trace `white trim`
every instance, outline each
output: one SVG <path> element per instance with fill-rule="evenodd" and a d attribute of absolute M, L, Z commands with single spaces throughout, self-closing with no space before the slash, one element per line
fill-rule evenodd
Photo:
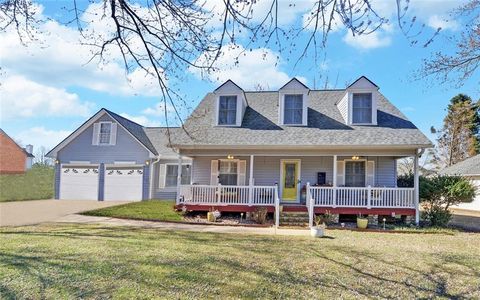
<path fill-rule="evenodd" d="M 92 164 L 91 161 L 70 161 L 69 164 L 78 164 L 82 165 L 80 164 L 85 164 L 87 165 Z"/>
<path fill-rule="evenodd" d="M 150 153 L 150 158 L 154 158 L 157 156 L 153 153 L 121 124 L 115 121 L 117 120 L 104 109 L 102 109 L 84 123 L 74 131 L 66 138 L 51 150 L 48 154 L 52 153 L 48 157 L 56 158 L 58 152 L 62 149 L 87 129 L 100 119 L 103 115 L 107 115 L 114 121 L 128 134 Z"/>
<path fill-rule="evenodd" d="M 64 163 L 60 164 L 60 168 L 67 167 L 77 166 L 78 167 L 90 167 L 97 166 L 97 167 L 101 164 L 96 163 L 92 163 L 88 162 L 90 163 Z"/>
<path fill-rule="evenodd" d="M 279 149 L 283 150 L 294 149 L 296 150 L 301 149 L 326 150 L 332 150 L 345 149 L 349 150 L 353 148 L 356 149 L 381 149 L 394 150 L 398 149 L 409 150 L 413 152 L 417 149 L 422 148 L 431 148 L 434 146 L 431 144 L 409 144 L 401 145 L 397 144 L 381 145 L 230 145 L 173 145 L 174 147 L 185 150 L 188 149 L 199 150 L 222 149 L 231 149 L 235 150 L 246 149 Z M 408 155 L 412 155 L 411 153 Z"/>
<path fill-rule="evenodd" d="M 301 185 L 301 159 L 280 159 L 280 165 L 279 194 L 280 200 L 281 202 L 290 203 L 300 203 L 301 199 L 300 200 Z M 294 162 L 298 163 L 298 179 L 296 180 L 300 181 L 300 182 L 297 186 L 297 196 L 295 201 L 289 200 L 283 200 L 283 184 L 282 180 L 283 176 L 283 166 L 285 162 Z"/>
<path fill-rule="evenodd" d="M 348 118 L 347 121 L 347 125 L 363 126 L 372 125 L 377 125 L 377 93 L 376 89 L 350 89 L 346 92 L 348 92 L 347 113 Z M 367 93 L 371 94 L 372 98 L 371 97 L 372 102 L 371 117 L 372 122 L 370 123 L 353 123 L 353 94 L 369 94 Z"/>
<path fill-rule="evenodd" d="M 126 164 L 135 165 L 136 163 L 136 161 L 114 161 L 114 164 L 117 165 L 122 165 Z"/>
<path fill-rule="evenodd" d="M 279 124 L 285 126 L 307 126 L 308 122 L 308 93 L 308 89 L 304 89 L 306 90 L 285 90 L 279 91 Z M 284 123 L 284 116 L 285 96 L 287 96 L 288 95 L 302 95 L 302 123 L 300 124 L 288 124 Z"/>
<path fill-rule="evenodd" d="M 101 121 L 96 123 L 100 124 L 99 125 L 98 136 L 98 144 L 94 145 L 97 146 L 113 146 L 112 141 L 112 132 L 113 122 L 111 121 Z M 102 124 L 110 124 L 109 141 L 108 143 L 101 143 L 100 139 L 101 133 L 101 128 Z"/>

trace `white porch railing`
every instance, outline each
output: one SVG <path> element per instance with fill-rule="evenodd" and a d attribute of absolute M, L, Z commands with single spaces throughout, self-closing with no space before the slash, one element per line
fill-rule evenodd
<path fill-rule="evenodd" d="M 415 208 L 415 188 L 399 188 L 377 187 L 309 187 L 309 191 L 307 193 L 312 199 L 314 207 L 352 207 L 375 208 Z"/>
<path fill-rule="evenodd" d="M 179 190 L 178 203 L 187 204 L 220 205 L 275 205 L 276 193 L 276 186 L 233 186 L 219 185 L 215 186 L 209 185 L 182 185 Z"/>

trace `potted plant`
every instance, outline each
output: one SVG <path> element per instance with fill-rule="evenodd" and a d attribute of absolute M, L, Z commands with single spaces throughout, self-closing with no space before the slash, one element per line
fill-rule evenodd
<path fill-rule="evenodd" d="M 366 229 L 368 225 L 368 218 L 364 217 L 362 214 L 358 214 L 357 217 L 357 227 L 360 229 Z"/>
<path fill-rule="evenodd" d="M 314 237 L 323 237 L 325 232 L 326 226 L 326 225 L 322 217 L 320 216 L 316 216 L 314 220 L 315 226 L 311 227 L 311 236 Z"/>

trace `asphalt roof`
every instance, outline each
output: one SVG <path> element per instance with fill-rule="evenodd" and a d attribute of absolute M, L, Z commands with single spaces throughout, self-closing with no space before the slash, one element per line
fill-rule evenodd
<path fill-rule="evenodd" d="M 157 155 L 159 154 L 147 135 L 145 131 L 143 126 L 130 120 L 115 113 L 106 109 L 105 110 L 109 114 L 119 123 L 134 136 L 138 139 L 140 143 L 141 143 L 154 154 Z"/>
<path fill-rule="evenodd" d="M 455 175 L 480 175 L 480 155 L 476 155 L 476 156 L 471 157 L 464 160 L 463 161 L 448 167 L 439 172 L 442 174 Z"/>
<path fill-rule="evenodd" d="M 159 154 L 163 156 L 179 156 L 172 148 L 168 147 L 169 143 L 169 139 L 168 135 L 173 138 L 173 137 L 178 131 L 183 129 L 176 127 L 171 127 L 167 129 L 166 127 L 147 127 L 143 129 L 153 145 Z"/>
<path fill-rule="evenodd" d="M 206 95 L 185 123 L 185 127 L 188 135 L 182 130 L 176 132 L 175 136 L 172 140 L 172 144 L 179 147 L 186 146 L 278 146 L 409 146 L 427 147 L 431 145 L 431 141 L 393 105 L 380 93 L 376 91 L 378 108 L 377 117 L 378 125 L 366 126 L 354 126 L 346 125 L 336 104 L 345 94 L 345 90 L 313 90 L 309 92 L 308 126 L 286 126 L 278 125 L 278 92 L 245 92 L 246 99 L 249 105 L 246 110 L 241 127 L 222 127 L 214 125 L 215 102 L 216 96 L 212 92 Z"/>

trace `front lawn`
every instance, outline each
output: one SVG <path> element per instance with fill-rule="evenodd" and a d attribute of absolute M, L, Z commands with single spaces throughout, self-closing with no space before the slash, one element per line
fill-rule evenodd
<path fill-rule="evenodd" d="M 34 166 L 24 174 L 14 175 L 0 175 L 0 202 L 25 200 L 46 199 L 50 199 L 54 197 L 54 169 L 51 167 L 46 167 Z"/>
<path fill-rule="evenodd" d="M 182 221 L 183 219 L 180 213 L 174 211 L 174 207 L 175 201 L 169 200 L 150 200 L 140 202 L 130 203 L 123 205 L 116 206 L 98 209 L 82 213 L 83 215 L 98 216 L 120 218 L 124 218 L 144 220 L 165 221 Z"/>
<path fill-rule="evenodd" d="M 330 238 L 315 239 L 304 237 L 236 235 L 137 228 L 111 227 L 84 225 L 43 225 L 34 227 L 0 228 L 0 293 L 5 299 L 24 298 L 30 299 L 89 298 L 151 299 L 206 298 L 294 298 L 298 299 L 339 298 L 394 298 L 401 299 L 424 298 L 480 298 L 480 235 L 465 233 L 446 235 L 374 233 L 343 231 L 326 231 Z"/>

